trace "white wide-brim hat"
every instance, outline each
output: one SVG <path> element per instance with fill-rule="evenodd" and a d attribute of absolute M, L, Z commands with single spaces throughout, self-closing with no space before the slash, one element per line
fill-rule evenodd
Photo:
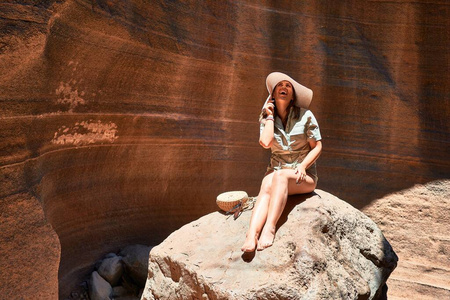
<path fill-rule="evenodd" d="M 307 109 L 312 101 L 313 94 L 312 90 L 300 84 L 289 76 L 283 73 L 279 72 L 272 72 L 267 76 L 266 80 L 266 84 L 269 95 L 263 106 L 272 98 L 272 93 L 276 85 L 281 81 L 286 80 L 290 82 L 293 86 L 295 93 L 295 106 Z"/>

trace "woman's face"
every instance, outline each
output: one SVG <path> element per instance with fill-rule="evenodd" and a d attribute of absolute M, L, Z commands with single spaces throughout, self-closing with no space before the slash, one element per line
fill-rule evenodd
<path fill-rule="evenodd" d="M 289 103 L 294 97 L 294 92 L 292 84 L 288 81 L 285 80 L 278 83 L 275 88 L 273 97 L 275 98 L 276 102 L 281 101 L 286 101 Z"/>

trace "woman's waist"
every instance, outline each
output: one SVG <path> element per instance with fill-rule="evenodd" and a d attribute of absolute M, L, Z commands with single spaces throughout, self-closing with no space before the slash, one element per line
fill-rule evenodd
<path fill-rule="evenodd" d="M 279 160 L 275 160 L 271 159 L 270 164 L 269 162 L 268 170 L 272 170 L 291 169 L 296 169 L 297 167 L 302 161 L 297 161 L 290 162 Z M 313 164 L 309 166 L 306 170 L 307 172 L 312 174 L 316 174 L 316 163 L 314 162 Z"/>
<path fill-rule="evenodd" d="M 291 163 L 289 164 L 296 162 L 300 163 L 305 158 L 309 151 L 308 149 L 304 149 L 306 150 L 292 151 L 276 151 L 272 152 L 271 157 L 271 161 L 275 161 L 285 163 Z"/>

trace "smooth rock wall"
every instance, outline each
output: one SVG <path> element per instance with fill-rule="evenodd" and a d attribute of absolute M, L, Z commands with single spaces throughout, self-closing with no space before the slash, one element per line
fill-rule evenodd
<path fill-rule="evenodd" d="M 10 234 L 24 242 L 33 242 L 50 251 L 50 264 L 59 264 L 59 295 L 67 296 L 76 280 L 90 271 L 92 263 L 105 253 L 133 243 L 156 244 L 184 224 L 216 209 L 214 198 L 221 192 L 239 189 L 256 196 L 269 154 L 258 146 L 258 112 L 267 95 L 264 79 L 273 70 L 286 72 L 315 91 L 311 108 L 320 123 L 325 150 L 319 161 L 319 186 L 360 208 L 388 193 L 432 180 L 449 177 L 449 52 L 449 8 L 445 1 L 419 2 L 314 1 L 309 3 L 294 1 L 239 2 L 207 1 L 172 2 L 67 0 L 42 3 L 1 3 L 0 69 L 0 191 L 2 215 L 6 206 L 12 210 L 13 222 L 1 222 L 2 244 L 11 245 Z M 10 230 L 25 222 L 32 222 L 29 231 L 43 235 L 43 239 L 32 239 Z M 56 274 L 44 280 L 37 272 L 30 272 L 36 290 L 42 282 L 56 284 Z M 2 288 L 7 293 L 15 293 L 28 283 L 24 278 Z M 21 214 L 21 208 L 14 199 L 33 204 L 38 214 Z M 21 264 L 24 260 L 19 250 L 9 261 Z M 40 230 L 51 225 L 55 232 Z M 36 268 L 49 268 L 47 263 Z"/>

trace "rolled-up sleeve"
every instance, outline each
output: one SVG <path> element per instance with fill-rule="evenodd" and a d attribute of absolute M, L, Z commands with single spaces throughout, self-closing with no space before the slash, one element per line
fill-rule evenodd
<path fill-rule="evenodd" d="M 315 117 L 311 111 L 307 111 L 306 113 L 307 121 L 305 128 L 306 133 L 308 141 L 309 140 L 313 140 L 318 141 L 322 139 L 321 136 L 319 125 Z"/>

